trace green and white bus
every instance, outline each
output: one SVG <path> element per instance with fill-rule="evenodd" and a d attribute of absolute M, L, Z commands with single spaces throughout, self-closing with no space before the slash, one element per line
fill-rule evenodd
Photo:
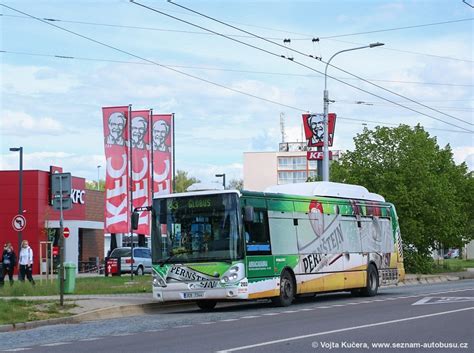
<path fill-rule="evenodd" d="M 371 193 L 361 186 L 325 182 L 280 185 L 268 188 L 265 192 L 218 190 L 206 190 L 172 194 L 153 199 L 152 255 L 153 263 L 153 298 L 159 301 L 195 301 L 200 308 L 210 310 L 220 301 L 271 298 L 278 306 L 288 306 L 299 294 L 336 291 L 350 291 L 370 296 L 376 295 L 379 285 L 395 284 L 404 278 L 402 246 L 398 221 L 394 206 L 379 195 Z"/>

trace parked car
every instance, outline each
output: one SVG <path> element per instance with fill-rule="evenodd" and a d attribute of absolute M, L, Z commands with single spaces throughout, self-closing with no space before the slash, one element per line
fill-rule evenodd
<path fill-rule="evenodd" d="M 452 259 L 459 258 L 460 252 L 459 254 L 459 249 L 450 249 L 444 256 L 445 259 Z"/>
<path fill-rule="evenodd" d="M 133 270 L 135 274 L 140 275 L 152 272 L 152 267 L 151 252 L 149 248 L 143 247 L 134 247 L 133 252 Z M 120 258 L 121 273 L 130 273 L 132 268 L 131 247 L 120 247 L 113 250 L 110 255 L 109 258 Z"/>

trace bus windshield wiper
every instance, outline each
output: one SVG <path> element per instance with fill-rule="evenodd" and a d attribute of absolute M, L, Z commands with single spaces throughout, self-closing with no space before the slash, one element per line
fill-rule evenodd
<path fill-rule="evenodd" d="M 190 254 L 195 252 L 199 252 L 201 250 L 196 250 L 190 249 L 188 250 L 180 251 L 172 254 L 167 258 L 165 260 L 159 261 L 160 267 L 164 267 L 162 266 L 167 263 L 173 258 L 178 255 L 185 254 Z"/>

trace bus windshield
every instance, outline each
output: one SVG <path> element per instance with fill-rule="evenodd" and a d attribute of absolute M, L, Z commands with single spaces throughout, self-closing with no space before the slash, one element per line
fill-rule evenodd
<path fill-rule="evenodd" d="M 218 261 L 230 261 L 243 258 L 243 240 L 241 234 L 241 226 L 238 214 L 238 195 L 233 193 L 218 194 L 181 197 L 172 197 L 154 200 L 155 220 L 156 224 L 152 236 L 152 255 L 154 263 L 176 263 Z"/>

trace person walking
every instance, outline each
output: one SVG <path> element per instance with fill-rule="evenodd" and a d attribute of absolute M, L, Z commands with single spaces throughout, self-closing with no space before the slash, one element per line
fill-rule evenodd
<path fill-rule="evenodd" d="M 25 274 L 30 283 L 34 285 L 35 283 L 32 276 L 33 254 L 33 250 L 30 248 L 27 240 L 23 240 L 21 244 L 21 249 L 19 255 L 19 266 L 20 264 L 19 273 L 19 280 L 23 282 L 25 279 Z"/>
<path fill-rule="evenodd" d="M 6 243 L 3 250 L 1 259 L 2 267 L 2 279 L 0 283 L 0 285 L 3 285 L 4 283 L 5 276 L 8 275 L 10 285 L 13 285 L 14 282 L 13 277 L 14 268 L 16 265 L 17 258 L 12 246 L 11 243 Z"/>

